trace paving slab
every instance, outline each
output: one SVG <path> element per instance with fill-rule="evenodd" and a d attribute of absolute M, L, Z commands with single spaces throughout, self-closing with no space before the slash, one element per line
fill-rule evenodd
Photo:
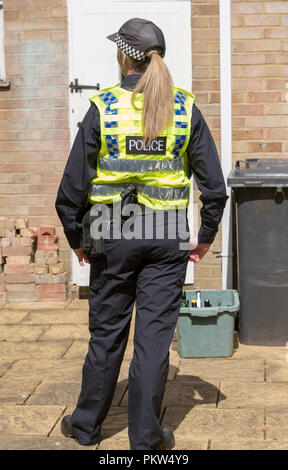
<path fill-rule="evenodd" d="M 88 326 L 88 312 L 84 310 L 70 310 L 64 309 L 60 310 L 46 309 L 48 310 L 41 309 L 43 310 L 33 310 L 23 319 L 23 323 L 36 324 L 84 324 Z M 1 322 L 1 315 L 0 320 Z"/>
<path fill-rule="evenodd" d="M 265 360 L 272 359 L 279 359 L 284 358 L 288 351 L 285 347 L 271 346 L 259 346 L 247 345 L 239 344 L 239 347 L 233 351 L 233 356 L 230 358 L 233 360 L 242 359 L 240 360 L 247 359 L 261 359 Z"/>
<path fill-rule="evenodd" d="M 193 407 L 198 406 L 212 408 L 216 408 L 216 404 L 219 392 L 220 382 L 207 382 L 191 378 L 185 381 L 176 378 L 175 380 L 166 383 L 165 391 L 162 403 L 162 407 L 171 406 L 186 406 Z M 128 389 L 121 403 L 121 406 L 128 406 Z"/>
<path fill-rule="evenodd" d="M 47 436 L 57 421 L 62 415 L 65 409 L 63 406 L 39 406 L 13 405 L 0 405 L 0 435 L 5 437 L 14 435 L 33 436 Z"/>
<path fill-rule="evenodd" d="M 12 380 L 8 378 L 7 381 L 7 376 L 0 379 L 0 403 L 22 404 L 24 403 L 37 387 L 40 383 L 38 379 L 20 377 Z"/>
<path fill-rule="evenodd" d="M 200 440 L 188 436 L 186 437 L 180 436 L 176 436 L 175 441 L 175 446 L 172 451 L 181 450 L 207 450 L 208 446 L 208 439 L 204 439 Z"/>
<path fill-rule="evenodd" d="M 281 407 L 284 403 L 288 403 L 288 388 L 286 383 L 271 383 L 263 382 L 265 383 L 255 382 L 230 382 L 226 381 L 221 383 L 221 393 L 225 395 L 226 399 L 218 403 L 218 408 L 259 408 L 261 409 L 275 407 Z"/>
<path fill-rule="evenodd" d="M 77 299 L 70 302 L 67 305 L 67 310 L 74 309 L 80 310 L 82 309 L 86 309 L 88 313 L 89 307 L 88 299 Z"/>
<path fill-rule="evenodd" d="M 15 360 L 32 358 L 47 359 L 57 359 L 61 357 L 69 347 L 71 343 L 71 339 L 67 341 L 47 342 L 25 342 L 25 348 L 22 342 L 0 342 L 0 356 L 8 360 Z"/>
<path fill-rule="evenodd" d="M 229 440 L 225 441 L 222 440 L 212 439 L 209 446 L 209 450 L 287 450 L 288 446 L 288 440 L 276 441 L 278 440 L 252 440 L 254 439 L 246 440 L 240 440 L 238 439 L 234 441 Z"/>
<path fill-rule="evenodd" d="M 130 360 L 123 360 L 120 370 L 118 380 L 124 380 L 128 379 L 129 374 Z"/>
<path fill-rule="evenodd" d="M 267 360 L 266 369 L 267 381 L 270 382 L 286 382 L 286 386 L 287 386 L 288 378 L 288 364 L 285 359 L 285 357 L 281 360 L 282 359 Z"/>
<path fill-rule="evenodd" d="M 162 406 L 189 406 L 193 407 L 198 406 L 212 408 L 216 408 L 217 396 L 218 398 L 220 383 L 216 381 L 212 382 L 208 382 L 200 380 L 193 380 L 193 379 L 184 381 L 176 378 L 175 380 L 166 383 L 165 393 L 163 399 Z"/>
<path fill-rule="evenodd" d="M 219 380 L 257 381 L 264 382 L 264 359 L 245 359 L 241 360 L 241 364 L 239 361 L 234 361 L 224 358 L 223 359 L 215 358 L 210 360 L 206 358 L 204 359 L 185 359 L 181 358 L 178 371 L 176 376 L 188 376 L 192 375 L 204 380 L 206 379 Z M 237 374 L 235 374 L 235 370 L 237 370 Z"/>
<path fill-rule="evenodd" d="M 69 340 L 76 340 L 88 342 L 90 338 L 90 334 L 87 325 L 75 324 L 71 325 L 70 324 L 66 325 L 52 325 L 39 339 L 40 342 L 47 341 L 55 341 L 60 340 L 58 341 Z"/>
<path fill-rule="evenodd" d="M 80 376 L 78 382 L 62 382 L 44 381 L 39 385 L 35 391 L 29 398 L 26 402 L 27 405 L 76 405 L 77 401 L 81 388 L 81 378 Z"/>
<path fill-rule="evenodd" d="M 15 310 L 3 309 L 1 310 L 0 311 L 0 323 L 1 325 L 6 324 L 15 324 L 20 322 L 28 315 L 29 311 L 30 310 Z"/>
<path fill-rule="evenodd" d="M 170 346 L 169 355 L 169 370 L 167 380 L 169 381 L 173 380 L 176 376 L 177 372 L 178 373 L 180 361 L 180 357 L 177 351 L 174 351 Z"/>
<path fill-rule="evenodd" d="M 287 402 L 283 402 L 282 406 L 277 409 L 271 410 L 273 409 L 266 409 L 266 423 L 265 427 L 266 431 L 266 440 L 287 440 L 287 449 L 288 447 L 288 407 Z"/>
<path fill-rule="evenodd" d="M 175 436 L 188 436 L 192 439 L 213 438 L 225 439 L 223 440 L 246 438 L 259 439 L 263 439 L 264 414 L 264 410 L 224 409 L 217 409 L 200 407 L 176 407 L 168 406 L 163 417 L 162 426 L 175 431 Z"/>
<path fill-rule="evenodd" d="M 69 301 L 62 302 L 60 301 L 10 301 L 12 302 L 7 302 L 5 305 L 5 309 L 22 310 L 33 310 L 46 309 L 44 310 L 51 309 L 62 309 L 66 308 L 69 304 Z"/>
<path fill-rule="evenodd" d="M 10 361 L 6 358 L 4 358 L 0 360 L 0 377 L 1 377 L 9 370 L 13 363 L 14 362 L 10 360 Z M 1 355 L 1 344 L 0 347 L 0 357 L 2 356 L 3 358 L 3 355 Z"/>
<path fill-rule="evenodd" d="M 101 431 L 102 439 L 107 439 L 113 436 L 121 430 L 128 429 L 128 408 L 121 407 L 117 406 L 111 406 L 108 414 L 104 422 L 103 422 Z M 62 436 L 60 427 L 61 425 L 61 419 L 56 424 L 51 433 L 51 437 Z M 76 406 L 68 406 L 63 416 L 67 415 L 72 414 Z M 34 409 L 33 405 L 29 408 Z"/>
<path fill-rule="evenodd" d="M 63 359 L 78 359 L 84 361 L 88 351 L 88 340 L 87 342 L 75 340 L 76 341 L 73 341 L 71 345 L 64 354 Z"/>
<path fill-rule="evenodd" d="M 113 432 L 109 438 L 104 435 L 99 445 L 99 450 L 103 451 L 104 450 L 130 450 L 130 444 L 128 434 L 128 427 L 117 430 L 119 429 L 114 429 Z"/>
<path fill-rule="evenodd" d="M 39 381 L 49 380 L 52 381 L 78 381 L 82 376 L 82 372 L 83 362 L 76 360 L 71 361 L 59 359 L 60 360 L 44 360 L 40 361 L 37 359 L 24 359 L 15 363 L 8 371 L 5 375 L 5 379 L 22 376 L 28 376 L 32 378 L 39 379 Z"/>
<path fill-rule="evenodd" d="M 36 325 L 28 325 L 17 324 L 13 325 L 1 325 L 0 332 L 0 342 L 13 341 L 17 342 L 22 341 L 20 342 L 27 341 L 35 341 L 42 335 L 45 330 L 44 325 L 40 326 Z"/>
<path fill-rule="evenodd" d="M 77 443 L 74 439 L 70 439 L 63 437 L 56 437 L 58 438 L 50 437 L 37 437 L 33 436 L 29 437 L 23 436 L 13 436 L 13 438 L 0 436 L 0 450 L 91 450 L 89 451 L 98 449 L 98 445 L 88 446 L 83 446 Z"/>
<path fill-rule="evenodd" d="M 71 405 L 76 406 L 81 389 L 81 376 L 78 381 L 70 382 L 52 382 L 47 380 L 42 382 L 31 395 L 25 403 L 28 405 Z M 114 396 L 112 402 L 112 406 L 119 406 L 123 396 L 127 388 L 128 381 L 119 381 L 117 384 Z M 1 399 L 2 395 L 2 391 L 0 387 L 0 401 L 6 401 Z M 20 398 L 15 400 L 5 400 L 8 401 L 20 401 Z M 23 387 L 22 385 L 21 392 Z"/>

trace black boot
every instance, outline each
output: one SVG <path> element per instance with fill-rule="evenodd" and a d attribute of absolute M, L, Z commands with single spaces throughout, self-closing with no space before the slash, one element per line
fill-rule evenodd
<path fill-rule="evenodd" d="M 175 440 L 173 432 L 171 430 L 163 429 L 163 440 L 160 446 L 156 447 L 155 450 L 172 450 L 175 445 Z"/>
<path fill-rule="evenodd" d="M 76 441 L 77 442 L 82 445 L 87 445 L 82 443 L 81 443 L 73 432 L 71 424 L 71 415 L 67 415 L 63 417 L 61 424 L 61 430 L 62 434 L 66 437 L 75 439 Z M 99 443 L 101 439 L 99 437 L 99 440 L 92 444 L 88 444 L 91 445 L 99 444 Z"/>

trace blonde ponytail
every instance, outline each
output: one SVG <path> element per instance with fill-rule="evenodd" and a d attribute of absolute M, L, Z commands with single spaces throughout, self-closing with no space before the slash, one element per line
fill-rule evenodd
<path fill-rule="evenodd" d="M 142 113 L 142 123 L 144 135 L 144 143 L 148 145 L 162 132 L 164 128 L 169 126 L 173 120 L 173 107 L 174 99 L 172 86 L 173 84 L 171 75 L 166 65 L 156 50 L 152 50 L 149 54 L 150 60 L 148 67 L 138 83 L 132 94 L 131 101 L 134 108 L 138 109 L 135 104 L 136 97 L 137 93 L 144 93 L 144 101 Z"/>

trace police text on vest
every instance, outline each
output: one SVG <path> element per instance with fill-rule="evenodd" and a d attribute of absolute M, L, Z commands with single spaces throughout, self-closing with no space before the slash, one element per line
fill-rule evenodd
<path fill-rule="evenodd" d="M 153 154 L 166 155 L 166 137 L 159 137 L 151 141 L 149 145 L 145 145 L 143 141 L 143 137 L 131 136 L 126 136 L 126 154 Z"/>

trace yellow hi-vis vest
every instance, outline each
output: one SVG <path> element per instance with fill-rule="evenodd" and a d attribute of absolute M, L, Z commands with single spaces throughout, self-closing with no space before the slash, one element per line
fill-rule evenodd
<path fill-rule="evenodd" d="M 100 112 L 101 134 L 101 148 L 97 160 L 97 173 L 90 181 L 90 188 L 87 200 L 92 204 L 99 203 L 109 204 L 122 200 L 120 195 L 124 188 L 132 184 L 136 187 L 138 202 L 152 209 L 161 210 L 184 208 L 189 205 L 190 182 L 187 176 L 187 157 L 186 150 L 190 139 L 192 108 L 195 98 L 193 94 L 187 91 L 173 87 L 174 99 L 174 116 L 173 123 L 145 148 L 143 141 L 142 118 L 143 94 L 137 94 L 135 104 L 139 110 L 135 109 L 131 103 L 132 92 L 122 88 L 118 85 L 99 91 L 96 95 L 90 98 L 91 102 L 95 103 Z"/>

